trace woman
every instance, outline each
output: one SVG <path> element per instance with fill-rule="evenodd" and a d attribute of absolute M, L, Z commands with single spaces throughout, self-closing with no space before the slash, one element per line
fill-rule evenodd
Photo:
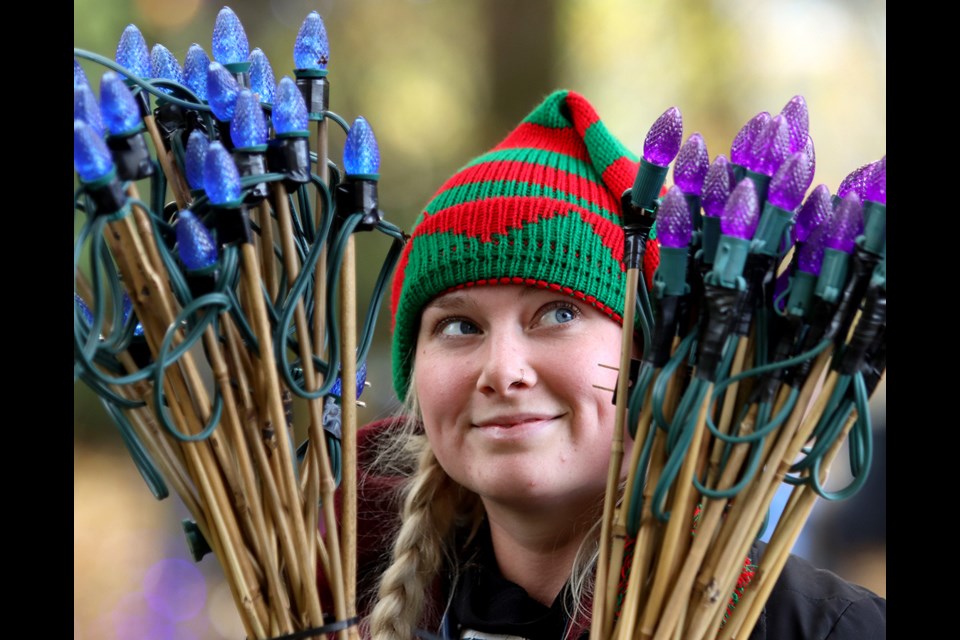
<path fill-rule="evenodd" d="M 393 292 L 394 333 L 393 340 L 394 378 L 397 394 L 407 399 L 405 415 L 361 430 L 360 544 L 361 606 L 370 614 L 364 625 L 373 637 L 407 640 L 420 630 L 450 638 L 577 638 L 587 633 L 614 414 L 609 388 L 615 387 L 625 286 L 620 198 L 636 174 L 637 160 L 605 127 L 590 104 L 574 92 L 554 92 L 494 149 L 469 163 L 442 186 L 420 216 L 402 257 Z M 830 596 L 852 611 L 865 601 L 873 634 L 883 627 L 876 596 L 845 584 Z M 768 619 L 764 616 L 753 637 L 764 637 Z M 648 281 L 656 264 L 650 259 L 643 267 Z M 839 611 L 828 623 L 835 624 L 844 614 Z"/>

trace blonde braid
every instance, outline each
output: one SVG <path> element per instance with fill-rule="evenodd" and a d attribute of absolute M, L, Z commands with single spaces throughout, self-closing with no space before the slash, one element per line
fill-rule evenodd
<path fill-rule="evenodd" d="M 392 563 L 382 576 L 377 603 L 370 616 L 371 637 L 375 640 L 410 640 L 422 614 L 425 593 L 442 567 L 447 539 L 450 535 L 455 521 L 456 504 L 459 487 L 443 470 L 430 447 L 426 446 L 420 455 L 417 473 L 411 479 L 406 489 L 401 526 L 394 544 Z"/>

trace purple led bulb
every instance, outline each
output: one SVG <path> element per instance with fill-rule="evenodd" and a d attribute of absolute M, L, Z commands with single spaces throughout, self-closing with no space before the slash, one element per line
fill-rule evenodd
<path fill-rule="evenodd" d="M 810 169 L 806 155 L 801 150 L 790 156 L 781 166 L 770 181 L 767 200 L 776 206 L 788 211 L 792 211 L 800 204 L 807 189 L 812 181 L 813 175 Z"/>
<path fill-rule="evenodd" d="M 752 180 L 744 179 L 735 187 L 725 205 L 721 219 L 721 234 L 748 240 L 752 239 L 759 222 L 759 204 L 755 186 Z"/>
<path fill-rule="evenodd" d="M 731 192 L 731 177 L 729 169 L 730 164 L 724 154 L 718 154 L 708 169 L 703 183 L 701 204 L 706 216 L 720 217 Z"/>
<path fill-rule="evenodd" d="M 826 232 L 826 236 L 824 241 L 825 247 L 851 254 L 854 248 L 856 237 L 863 232 L 864 223 L 862 207 L 859 198 L 856 193 L 851 192 L 846 195 L 837 206 Z"/>
<path fill-rule="evenodd" d="M 847 175 L 843 180 L 838 188 L 836 195 L 841 199 L 846 197 L 849 193 L 854 192 L 862 200 L 866 180 L 869 176 L 873 168 L 874 163 L 867 163 L 858 167 Z"/>
<path fill-rule="evenodd" d="M 698 196 L 702 195 L 704 181 L 710 165 L 709 157 L 705 142 L 700 132 L 694 132 L 681 147 L 676 159 L 673 174 L 675 184 L 687 195 Z"/>
<path fill-rule="evenodd" d="M 682 134 L 683 126 L 681 113 L 677 107 L 670 107 L 652 125 L 645 139 L 643 157 L 649 163 L 664 167 L 670 164 L 678 153 L 682 140 Z"/>
<path fill-rule="evenodd" d="M 819 276 L 821 271 L 824 254 L 824 242 L 826 235 L 826 224 L 815 228 L 813 232 L 799 250 L 797 266 L 798 270 L 815 276 Z"/>
<path fill-rule="evenodd" d="M 790 152 L 790 129 L 785 118 L 778 114 L 765 125 L 756 138 L 747 155 L 746 167 L 752 171 L 768 176 L 773 176 L 786 159 Z"/>
<path fill-rule="evenodd" d="M 796 95 L 784 106 L 780 113 L 786 120 L 790 129 L 790 152 L 794 153 L 803 149 L 807 142 L 809 134 L 809 118 L 807 105 L 804 98 L 800 95 Z"/>
<path fill-rule="evenodd" d="M 766 124 L 770 121 L 771 117 L 768 112 L 764 111 L 757 114 L 746 123 L 742 127 L 735 137 L 731 145 L 730 156 L 730 161 L 735 164 L 742 166 L 746 166 L 747 157 L 755 139 Z"/>
<path fill-rule="evenodd" d="M 692 234 L 692 225 L 690 213 L 684 194 L 680 187 L 673 185 L 664 197 L 657 211 L 657 237 L 662 247 L 677 248 L 684 248 L 689 244 Z"/>
<path fill-rule="evenodd" d="M 811 176 L 815 175 L 816 161 L 816 155 L 815 148 L 812 137 L 811 138 L 808 134 L 806 143 L 803 148 L 803 152 L 807 157 L 810 168 Z"/>
<path fill-rule="evenodd" d="M 886 205 L 885 179 L 886 177 L 885 164 L 885 154 L 875 165 L 870 175 L 866 181 L 864 200 Z"/>
<path fill-rule="evenodd" d="M 832 214 L 832 201 L 829 189 L 825 184 L 819 184 L 810 194 L 797 213 L 794 230 L 797 242 L 806 243 L 816 229 L 823 227 Z"/>

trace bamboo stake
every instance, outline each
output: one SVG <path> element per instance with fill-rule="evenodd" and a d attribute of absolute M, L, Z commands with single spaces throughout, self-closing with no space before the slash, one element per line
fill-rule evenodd
<path fill-rule="evenodd" d="M 224 488 L 220 482 L 219 470 L 211 455 L 209 442 L 179 443 L 187 462 L 188 469 L 210 510 L 209 522 L 215 525 L 209 541 L 212 547 L 219 544 L 224 553 L 224 567 L 230 579 L 238 606 L 250 632 L 259 636 L 265 633 L 262 624 L 266 610 L 257 584 L 250 585 L 254 569 L 245 554 L 236 552 L 243 546 Z M 105 235 L 125 281 L 133 285 L 131 300 L 145 330 L 145 336 L 156 359 L 159 346 L 158 339 L 174 321 L 173 303 L 163 285 L 167 282 L 151 266 L 142 260 L 146 253 L 132 225 L 130 216 L 124 216 L 121 220 L 108 223 Z M 183 371 L 194 382 L 197 404 L 204 408 L 210 406 L 189 352 L 185 352 L 177 367 L 168 367 L 165 373 L 168 390 L 168 404 L 177 424 L 186 425 L 188 433 L 195 434 L 201 431 L 202 418 L 196 415 Z M 156 299 L 159 304 L 154 307 L 146 307 L 144 300 Z M 152 314 L 151 310 L 160 312 L 159 316 Z M 131 255 L 128 248 L 135 249 Z"/>
<path fill-rule="evenodd" d="M 639 278 L 639 268 L 631 268 L 627 270 L 626 292 L 620 353 L 619 374 L 617 385 L 615 420 L 611 445 L 611 458 L 609 466 L 601 525 L 601 532 L 596 581 L 596 585 L 606 585 L 608 567 L 611 560 L 611 530 L 613 522 L 613 513 L 617 498 L 623 452 L 623 433 L 628 401 L 628 391 L 635 309 L 635 299 Z M 612 615 L 608 614 L 607 608 L 613 609 L 614 603 L 605 597 L 599 597 L 594 599 L 590 636 L 590 640 L 599 640 L 610 637 L 612 629 Z"/>
<path fill-rule="evenodd" d="M 629 464 L 624 497 L 617 513 L 617 521 L 614 527 L 615 542 L 612 557 L 617 558 L 622 557 L 630 504 L 635 487 L 642 447 L 641 443 L 645 441 L 650 428 L 656 428 L 652 422 L 652 388 L 649 388 L 638 421 L 638 425 Z M 638 610 L 639 584 L 644 572 L 633 566 L 633 556 L 623 601 L 620 610 L 620 615 L 612 637 L 625 640 L 631 638 Z M 640 542 L 638 534 L 631 556 L 635 555 Z M 608 589 L 608 598 L 611 602 L 615 601 L 616 593 L 611 597 Z M 651 381 L 651 386 L 659 374 L 658 370 Z M 611 574 L 615 568 L 611 565 Z M 619 541 L 617 535 L 622 535 Z"/>
<path fill-rule="evenodd" d="M 284 265 L 291 283 L 299 274 L 299 265 L 293 242 L 293 232 L 291 222 L 291 213 L 285 187 L 280 183 L 276 183 L 273 195 L 283 250 Z M 294 313 L 300 351 L 306 356 L 301 358 L 307 389 L 314 390 L 319 388 L 311 356 L 313 352 L 310 335 L 302 300 L 297 300 Z M 310 413 L 311 433 L 321 433 L 319 440 L 310 440 L 326 456 L 325 440 L 322 436 L 322 399 L 314 399 L 307 402 Z M 317 530 L 317 521 L 310 521 L 310 531 L 304 532 L 305 540 L 305 561 L 312 570 L 311 575 L 315 572 L 316 566 L 315 554 Z M 309 584 L 304 586 L 315 594 L 319 604 L 319 596 L 315 579 Z M 344 612 L 336 603 L 339 598 L 335 595 L 335 607 L 338 617 Z M 318 624 L 322 624 L 321 617 Z"/>
<path fill-rule="evenodd" d="M 727 624 L 730 639 L 749 637 L 770 594 L 789 557 L 791 551 L 803 529 L 816 502 L 817 495 L 806 483 L 796 487 L 792 493 L 790 502 L 781 517 L 766 549 L 763 558 L 751 583 Z M 847 420 L 841 432 L 824 456 L 819 479 L 821 484 L 825 483 L 831 466 L 842 445 L 859 417 L 855 412 Z"/>
<path fill-rule="evenodd" d="M 152 114 L 147 114 L 143 119 L 155 148 L 156 154 L 168 183 L 173 193 L 178 209 L 185 209 L 190 201 L 189 190 L 183 178 L 177 170 L 163 144 L 161 135 Z"/>
<path fill-rule="evenodd" d="M 680 472 L 677 477 L 671 511 L 662 543 L 653 585 L 641 621 L 641 638 L 646 639 L 652 637 L 668 585 L 675 580 L 681 556 L 687 548 L 690 523 L 687 516 L 692 513 L 691 500 L 696 501 L 699 492 L 693 492 L 693 479 L 699 465 L 706 415 L 710 402 L 713 382 L 707 384 L 705 393 L 700 402 L 691 441 Z"/>
<path fill-rule="evenodd" d="M 794 412 L 782 430 L 759 477 L 745 491 L 746 495 L 736 502 L 728 518 L 732 525 L 726 538 L 719 538 L 717 548 L 723 552 L 717 560 L 717 564 L 705 568 L 696 582 L 702 595 L 693 615 L 690 637 L 702 637 L 708 623 L 715 616 L 716 604 L 721 601 L 719 594 L 728 593 L 740 572 L 740 566 L 760 525 L 764 510 L 769 504 L 782 477 L 803 444 L 804 438 L 794 451 L 790 445 L 795 436 L 810 432 L 816 424 L 808 419 L 816 412 L 816 408 L 801 423 L 799 410 Z M 829 361 L 832 352 L 828 349 L 817 358 L 800 394 L 797 407 L 804 407 L 808 403 L 819 378 Z M 821 413 L 827 401 L 827 394 L 818 396 L 815 405 Z M 776 461 L 788 460 L 785 467 Z"/>
<path fill-rule="evenodd" d="M 342 512 L 341 539 L 344 569 L 343 574 L 347 610 L 346 615 L 353 618 L 356 614 L 357 540 L 357 457 L 356 446 L 357 414 L 357 364 L 356 265 L 355 239 L 352 234 L 347 240 L 343 258 L 340 285 L 341 345 L 342 475 L 341 492 L 341 508 Z M 342 638 L 359 638 L 357 626 L 350 626 L 347 634 L 341 634 Z"/>
<path fill-rule="evenodd" d="M 259 476 L 261 483 L 262 501 L 271 508 L 264 511 L 264 538 L 266 542 L 269 571 L 279 572 L 280 567 L 279 562 L 281 548 L 285 543 L 287 547 L 293 546 L 293 535 L 289 530 L 288 521 L 283 516 L 283 501 L 280 496 L 271 464 L 264 449 L 259 431 L 259 419 L 256 405 L 250 395 L 249 390 L 250 386 L 243 376 L 241 367 L 237 367 L 241 376 L 239 387 L 242 390 L 240 400 L 247 416 L 244 431 L 247 437 L 249 450 L 253 455 L 253 460 L 260 472 Z M 238 348 L 239 338 L 236 327 L 228 319 L 224 324 L 230 338 L 228 342 L 231 359 L 236 363 L 246 351 Z M 290 611 L 290 601 L 286 591 L 280 590 L 278 607 L 285 611 Z M 275 521 L 272 514 L 277 514 Z"/>
<path fill-rule="evenodd" d="M 276 260 L 274 250 L 275 244 L 272 217 L 268 200 L 264 199 L 257 207 L 258 219 L 261 232 L 258 239 L 264 277 L 264 282 L 271 301 L 275 301 L 278 295 L 279 287 L 278 276 L 276 270 Z"/>
<path fill-rule="evenodd" d="M 728 385 L 724 397 L 724 402 L 720 420 L 717 426 L 719 431 L 725 434 L 729 433 L 730 425 L 736 403 L 737 393 L 739 386 L 738 381 Z M 734 377 L 742 371 L 749 341 L 747 336 L 741 336 L 738 340 L 731 369 L 728 377 Z M 713 451 L 711 455 L 708 482 L 712 483 L 716 481 L 716 477 L 719 472 L 719 466 L 725 443 L 718 438 L 714 443 Z"/>
<path fill-rule="evenodd" d="M 226 362 L 220 350 L 212 328 L 208 326 L 205 335 L 208 355 L 215 378 L 224 396 L 224 413 L 222 423 L 231 444 L 230 451 L 238 472 L 238 485 L 234 490 L 234 507 L 241 517 L 265 575 L 270 604 L 280 629 L 285 633 L 293 632 L 288 612 L 283 606 L 283 601 L 280 596 L 282 583 L 277 568 L 277 561 L 268 542 L 267 531 L 253 466 L 239 415 Z M 234 345 L 230 351 L 237 351 Z"/>
<path fill-rule="evenodd" d="M 672 630 L 683 631 L 683 626 L 680 622 L 690 600 L 693 584 L 707 551 L 714 541 L 715 534 L 730 499 L 705 498 L 699 521 L 696 527 L 696 534 L 662 612 L 656 631 L 657 638 L 670 634 Z M 718 490 L 730 489 L 736 481 L 750 446 L 747 442 L 735 446 L 735 447 L 717 483 Z M 744 422 L 742 432 L 747 433 L 752 432 L 758 406 L 754 405 Z"/>
<path fill-rule="evenodd" d="M 269 322 L 260 287 L 260 276 L 254 246 L 250 243 L 243 243 L 241 247 L 243 260 L 243 272 L 248 302 L 251 307 L 254 329 L 260 348 L 258 369 L 265 374 L 262 389 L 265 394 L 266 408 L 271 422 L 274 426 L 273 432 L 278 441 L 276 446 L 280 495 L 282 502 L 279 506 L 293 521 L 292 531 L 296 541 L 286 541 L 282 546 L 291 578 L 293 591 L 303 611 L 308 612 L 311 621 L 322 625 L 323 618 L 315 581 L 303 579 L 300 567 L 306 552 L 306 536 L 293 469 L 290 441 L 286 425 L 286 418 L 279 393 L 280 385 L 272 357 L 274 353 Z M 283 517 L 277 517 L 278 523 Z"/>

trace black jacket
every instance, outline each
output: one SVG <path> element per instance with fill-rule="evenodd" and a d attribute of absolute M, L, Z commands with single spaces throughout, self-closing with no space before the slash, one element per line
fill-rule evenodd
<path fill-rule="evenodd" d="M 790 556 L 750 636 L 750 640 L 881 640 L 886 637 L 886 601 L 869 590 L 845 581 L 831 572 L 817 568 L 802 558 Z M 459 638 L 463 627 L 489 633 L 497 633 L 534 640 L 555 640 L 565 636 L 566 621 L 559 598 L 550 608 L 532 600 L 523 589 L 502 577 L 498 571 L 488 542 L 483 542 L 463 572 L 445 617 L 443 632 L 446 638 Z M 749 557 L 761 559 L 765 544 L 757 543 Z M 589 638 L 588 628 L 579 638 Z M 485 530 L 479 537 L 486 540 Z"/>
<path fill-rule="evenodd" d="M 750 640 L 881 640 L 886 638 L 886 600 L 866 589 L 843 580 L 831 572 L 817 568 L 802 558 L 790 556 L 758 620 Z M 762 555 L 762 544 L 758 549 Z"/>

